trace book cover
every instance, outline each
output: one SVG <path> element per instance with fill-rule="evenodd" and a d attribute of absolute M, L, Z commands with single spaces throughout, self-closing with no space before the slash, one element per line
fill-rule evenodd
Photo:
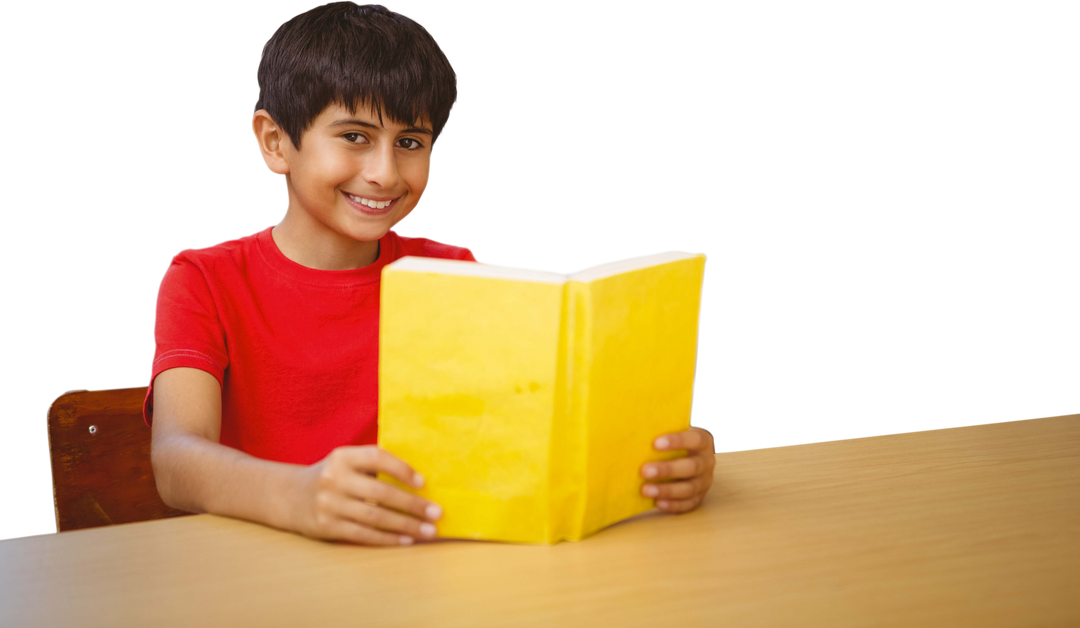
<path fill-rule="evenodd" d="M 378 477 L 442 505 L 445 514 L 437 523 L 440 537 L 538 543 L 580 540 L 607 526 L 653 508 L 653 500 L 641 495 L 641 464 L 684 456 L 686 451 L 655 452 L 651 444 L 658 435 L 689 429 L 704 255 L 667 253 L 600 266 L 568 276 L 451 260 L 405 257 L 384 268 L 381 288 L 379 370 L 379 446 L 404 459 L 426 478 L 425 486 L 414 490 L 381 473 Z"/>

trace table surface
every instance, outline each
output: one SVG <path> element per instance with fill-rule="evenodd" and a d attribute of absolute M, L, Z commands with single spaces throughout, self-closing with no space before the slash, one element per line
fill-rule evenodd
<path fill-rule="evenodd" d="M 716 455 L 715 485 L 700 509 L 679 516 L 650 512 L 615 525 L 581 542 L 542 546 L 446 540 L 399 548 L 372 548 L 316 541 L 247 522 L 204 515 L 0 541 L 0 625 L 160 626 L 370 624 L 377 625 L 500 625 L 967 626 L 1080 626 L 1080 415 L 1060 417 L 720 454 Z"/>

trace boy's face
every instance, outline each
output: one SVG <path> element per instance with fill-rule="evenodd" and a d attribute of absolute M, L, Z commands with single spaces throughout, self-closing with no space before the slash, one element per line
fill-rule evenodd
<path fill-rule="evenodd" d="M 415 126 L 391 121 L 385 112 L 381 124 L 377 113 L 366 107 L 358 107 L 355 115 L 341 105 L 331 104 L 313 122 L 303 136 L 300 152 L 286 137 L 282 143 L 282 153 L 288 165 L 287 177 L 290 190 L 290 211 L 301 210 L 329 230 L 356 240 L 373 241 L 380 238 L 415 207 L 426 186 L 429 170 L 432 134 L 430 124 L 424 121 Z"/>

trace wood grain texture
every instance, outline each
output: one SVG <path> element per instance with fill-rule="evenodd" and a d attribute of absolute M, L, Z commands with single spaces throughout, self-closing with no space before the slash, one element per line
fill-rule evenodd
<path fill-rule="evenodd" d="M 73 391 L 60 396 L 48 410 L 48 427 L 57 529 L 63 531 L 165 518 L 191 514 L 165 506 L 158 494 L 150 460 L 151 431 L 142 418 L 142 406 L 147 387 L 99 391 Z"/>
<path fill-rule="evenodd" d="M 700 508 L 684 515 L 648 513 L 609 528 L 582 542 L 535 546 L 445 540 L 402 548 L 370 548 L 315 541 L 250 523 L 205 515 L 0 542 L 0 625 L 245 625 L 276 626 L 338 624 L 474 626 L 492 625 L 761 626 L 1080 626 L 1080 415 L 732 453 L 718 454 L 714 488 Z"/>

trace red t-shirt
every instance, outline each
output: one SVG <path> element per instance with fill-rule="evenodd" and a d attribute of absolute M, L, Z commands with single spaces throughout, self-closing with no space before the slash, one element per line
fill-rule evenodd
<path fill-rule="evenodd" d="M 174 258 L 160 286 L 155 332 L 156 346 L 150 389 L 143 406 L 146 423 L 152 422 L 153 380 L 160 372 L 177 367 L 195 367 L 216 376 L 222 390 L 221 443 L 263 459 L 302 464 L 316 463 L 338 446 L 377 443 L 377 391 L 380 276 L 385 265 L 406 255 L 476 261 L 469 250 L 423 239 L 401 237 L 391 231 L 381 239 L 378 261 L 361 269 L 330 271 L 307 268 L 286 258 L 275 245 L 269 228 L 257 234 L 204 249 L 184 251 Z"/>

